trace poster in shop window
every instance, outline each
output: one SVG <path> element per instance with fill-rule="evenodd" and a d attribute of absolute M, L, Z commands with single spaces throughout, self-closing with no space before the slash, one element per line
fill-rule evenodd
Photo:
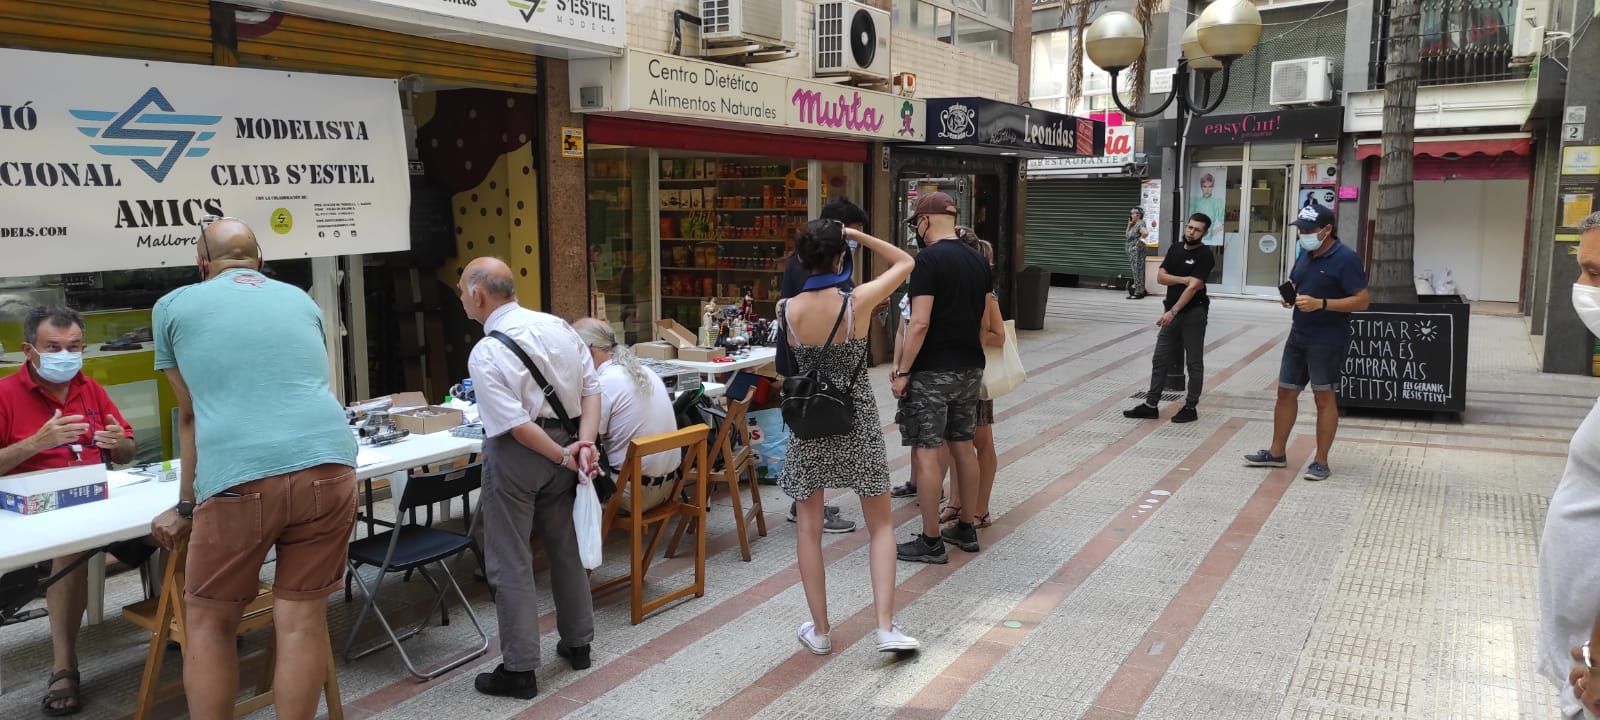
<path fill-rule="evenodd" d="M 0 277 L 194 265 L 199 220 L 208 214 L 237 217 L 253 227 L 267 260 L 393 251 L 409 248 L 410 182 L 396 81 L 129 60 L 0 49 L 0 67 L 31 69 L 10 75 L 0 92 L 0 240 L 7 254 Z"/>
<path fill-rule="evenodd" d="M 1219 246 L 1224 244 L 1226 221 L 1226 196 L 1229 186 L 1229 174 L 1235 169 L 1230 167 L 1197 167 L 1192 169 L 1188 194 L 1188 215 L 1203 214 L 1212 220 L 1208 233 L 1203 240 L 1206 245 Z"/>

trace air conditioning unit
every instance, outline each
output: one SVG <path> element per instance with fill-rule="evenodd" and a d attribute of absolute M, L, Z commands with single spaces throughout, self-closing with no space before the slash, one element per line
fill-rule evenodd
<path fill-rule="evenodd" d="M 813 76 L 818 77 L 845 76 L 887 83 L 891 76 L 890 53 L 890 13 L 853 0 L 828 0 L 817 3 L 815 10 L 815 27 Z"/>
<path fill-rule="evenodd" d="M 1549 0 L 1518 0 L 1515 13 L 1515 21 L 1512 30 L 1512 57 L 1516 60 L 1530 60 L 1541 55 L 1549 19 L 1550 5 Z"/>
<path fill-rule="evenodd" d="M 1296 105 L 1328 102 L 1333 98 L 1332 67 L 1328 57 L 1313 57 L 1273 62 L 1271 69 L 1270 103 L 1274 105 Z"/>
<path fill-rule="evenodd" d="M 701 39 L 704 44 L 715 46 L 737 44 L 793 48 L 796 41 L 796 2 L 792 0 L 700 0 Z"/>

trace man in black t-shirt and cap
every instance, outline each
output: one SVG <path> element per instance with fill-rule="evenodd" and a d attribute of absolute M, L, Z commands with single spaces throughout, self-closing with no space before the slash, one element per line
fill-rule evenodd
<path fill-rule="evenodd" d="M 1202 241 L 1213 222 L 1207 215 L 1195 213 L 1186 222 L 1182 243 L 1171 246 L 1158 271 L 1158 282 L 1168 288 L 1164 303 L 1165 311 L 1156 323 L 1160 328 L 1152 363 L 1152 379 L 1145 402 L 1123 413 L 1126 418 L 1153 419 L 1159 417 L 1158 405 L 1170 366 L 1186 360 L 1188 375 L 1186 404 L 1171 418 L 1173 423 L 1188 423 L 1198 419 L 1197 406 L 1203 386 L 1205 333 L 1208 320 L 1209 299 L 1206 292 L 1206 280 L 1215 266 L 1214 254 Z"/>
<path fill-rule="evenodd" d="M 920 249 L 910 280 L 911 316 L 899 364 L 892 371 L 894 395 L 903 399 L 902 441 L 911 447 L 916 477 L 927 479 L 917 485 L 923 525 L 917 537 L 897 547 L 900 560 L 940 564 L 949 561 L 944 544 L 951 543 L 970 553 L 980 550 L 972 511 L 977 505 L 979 470 L 973 442 L 976 431 L 979 394 L 985 361 L 980 335 L 987 295 L 993 287 L 992 271 L 982 254 L 958 240 L 956 204 L 948 194 L 934 192 L 921 196 L 909 221 Z M 948 443 L 960 499 L 959 521 L 942 531 L 939 526 L 943 447 Z"/>

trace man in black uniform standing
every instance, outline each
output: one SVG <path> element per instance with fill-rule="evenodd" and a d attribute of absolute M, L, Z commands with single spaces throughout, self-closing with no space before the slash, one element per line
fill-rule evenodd
<path fill-rule="evenodd" d="M 1124 412 L 1125 418 L 1154 419 L 1159 417 L 1158 405 L 1170 366 L 1186 359 L 1188 375 L 1186 404 L 1171 418 L 1174 423 L 1188 423 L 1198 419 L 1197 407 L 1204 379 L 1203 358 L 1209 303 L 1205 287 L 1207 278 L 1215 266 L 1214 254 L 1202 241 L 1211 226 L 1211 218 L 1196 212 L 1186 223 L 1183 242 L 1170 248 L 1158 271 L 1158 282 L 1167 287 L 1164 313 L 1157 322 L 1160 329 L 1152 364 L 1152 380 L 1145 402 Z"/>

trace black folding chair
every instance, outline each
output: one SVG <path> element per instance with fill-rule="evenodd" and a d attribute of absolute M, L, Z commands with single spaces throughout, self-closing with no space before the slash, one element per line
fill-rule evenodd
<path fill-rule="evenodd" d="M 472 535 L 476 520 L 475 514 L 464 534 L 415 523 L 414 510 L 465 496 L 481 486 L 482 464 L 473 465 L 432 473 L 421 473 L 410 476 L 397 503 L 396 518 L 412 512 L 411 521 L 351 543 L 349 550 L 349 571 L 365 597 L 361 611 L 351 629 L 344 653 L 347 662 L 359 659 L 391 645 L 396 648 L 409 672 L 418 679 L 431 679 L 460 666 L 485 653 L 489 646 L 489 637 L 449 568 L 448 561 L 475 547 Z M 441 625 L 448 625 L 447 599 L 452 589 L 482 640 L 479 647 L 431 671 L 420 672 L 400 643 L 424 629 L 435 610 L 441 614 Z M 414 627 L 398 635 L 376 603 L 377 595 L 385 577 L 392 573 L 406 573 L 414 570 L 420 574 L 438 594 L 435 602 Z M 370 610 L 375 615 L 389 639 L 359 652 L 352 652 L 356 637 Z M 377 576 L 370 586 L 358 570 L 364 565 L 378 568 Z M 430 566 L 442 571 L 443 581 L 436 580 Z"/>

